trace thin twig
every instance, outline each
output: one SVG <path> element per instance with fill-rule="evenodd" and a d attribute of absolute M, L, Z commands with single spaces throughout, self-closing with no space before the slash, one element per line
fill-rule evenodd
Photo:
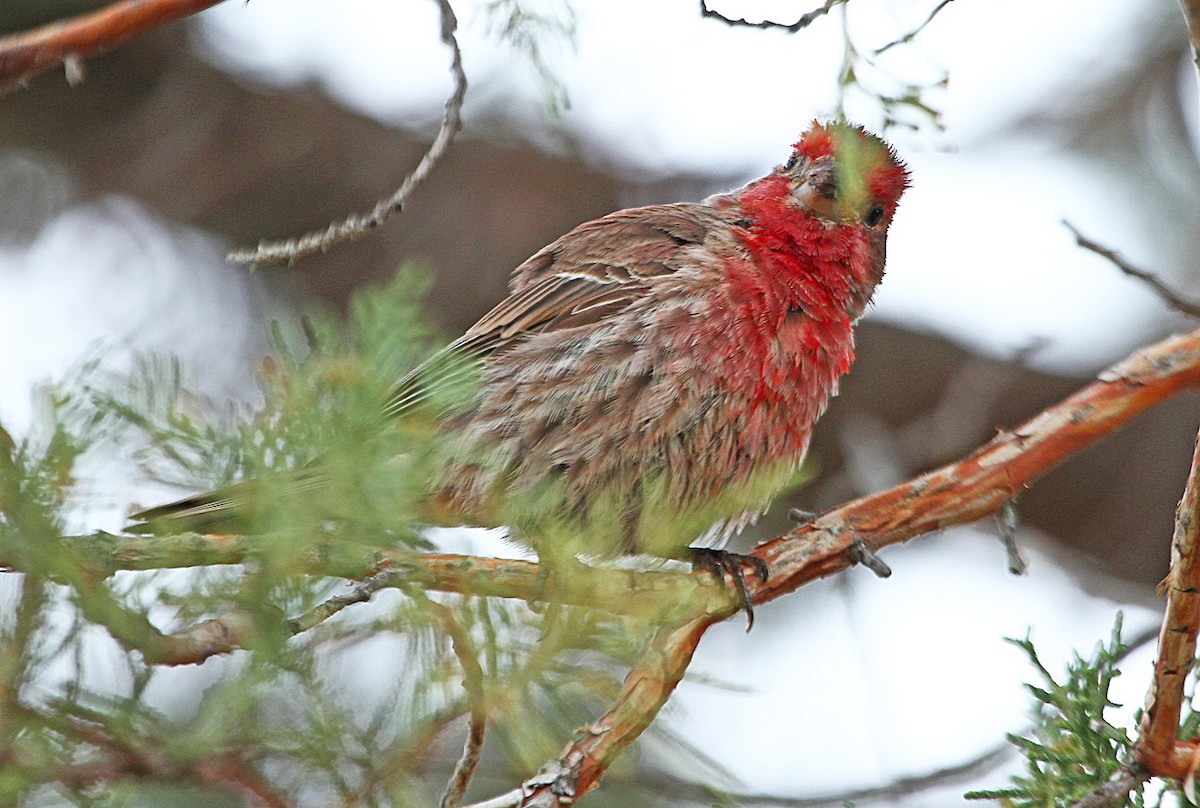
<path fill-rule="evenodd" d="M 1185 680 L 1192 669 L 1200 620 L 1200 436 L 1198 436 L 1190 473 L 1177 510 L 1171 550 L 1171 565 L 1166 583 L 1167 603 L 1159 638 L 1159 650 L 1154 673 L 1133 756 L 1154 775 L 1181 779 L 1193 777 L 1196 769 L 1196 745 L 1177 742 L 1181 710 L 1185 697 Z"/>
<path fill-rule="evenodd" d="M 819 18 L 828 14 L 836 7 L 850 1 L 848 0 L 826 0 L 823 5 L 802 15 L 795 23 L 785 24 L 765 19 L 759 22 L 751 22 L 744 18 L 732 18 L 708 7 L 707 0 L 700 0 L 701 16 L 716 19 L 732 27 L 746 27 L 762 29 L 777 29 L 795 33 L 807 27 Z"/>
<path fill-rule="evenodd" d="M 1008 500 L 996 514 L 996 521 L 1001 541 L 1005 549 L 1010 573 L 1016 575 L 1023 575 L 1027 570 L 1027 563 L 1021 555 L 1016 539 L 1019 518 L 1014 500 Z"/>
<path fill-rule="evenodd" d="M 223 754 L 219 754 L 196 763 L 192 768 L 196 778 L 200 781 L 223 789 L 243 798 L 247 805 L 268 808 L 288 808 L 292 804 L 275 790 L 244 758 L 243 752 L 234 751 Z"/>
<path fill-rule="evenodd" d="M 1115 808 L 1128 804 L 1127 799 L 1130 793 L 1149 778 L 1149 774 L 1142 765 L 1134 763 L 1121 766 L 1105 784 L 1071 805 L 1070 808 Z"/>
<path fill-rule="evenodd" d="M 183 759 L 168 753 L 166 744 L 159 738 L 136 741 L 125 733 L 117 733 L 100 721 L 106 716 L 73 703 L 61 713 L 53 713 L 23 705 L 12 705 L 8 708 L 19 715 L 26 726 L 41 726 L 58 735 L 75 748 L 90 747 L 90 751 L 77 762 L 65 765 L 46 755 L 41 748 L 12 743 L 5 751 L 5 763 L 18 769 L 24 779 L 37 783 L 59 783 L 70 789 L 88 789 L 100 784 L 124 778 L 143 778 L 194 784 L 198 782 L 241 797 L 247 805 L 269 808 L 285 808 L 289 804 L 246 760 L 251 751 L 240 747 L 216 749 L 206 755 Z"/>
<path fill-rule="evenodd" d="M 353 587 L 349 592 L 331 597 L 302 615 L 290 621 L 291 633 L 300 633 L 308 630 L 330 618 L 348 606 L 369 601 L 376 592 L 393 584 L 394 573 L 387 568 L 364 579 Z"/>
<path fill-rule="evenodd" d="M 440 808 L 457 808 L 468 786 L 480 759 L 487 719 L 483 685 L 484 681 L 483 669 L 470 637 L 448 607 L 435 601 L 426 600 L 426 604 L 449 637 L 455 654 L 458 659 L 464 675 L 463 684 L 469 706 L 467 735 L 462 754 L 456 764 L 439 803 Z"/>
<path fill-rule="evenodd" d="M 1123 273 L 1144 282 L 1163 300 L 1172 308 L 1192 317 L 1200 317 L 1200 303 L 1190 302 L 1167 286 L 1153 273 L 1133 266 L 1118 253 L 1084 236 L 1068 221 L 1064 220 L 1063 224 L 1074 236 L 1078 245 L 1108 260 Z"/>
<path fill-rule="evenodd" d="M 89 13 L 51 23 L 34 29 L 0 38 L 0 90 L 8 90 L 26 84 L 33 76 L 64 63 L 78 77 L 80 61 L 122 43 L 131 38 L 216 5 L 223 0 L 123 0 Z"/>
<path fill-rule="evenodd" d="M 441 13 L 441 38 L 452 53 L 451 68 L 454 86 L 445 104 L 444 117 L 436 137 L 415 169 L 406 177 L 397 191 L 388 198 L 380 200 L 371 211 L 365 214 L 353 214 L 340 222 L 331 222 L 326 228 L 288 239 L 275 241 L 262 241 L 255 247 L 236 248 L 228 253 L 227 260 L 240 265 L 290 264 L 303 257 L 327 250 L 335 245 L 356 239 L 379 227 L 394 214 L 401 210 L 417 187 L 423 182 L 444 155 L 462 126 L 461 111 L 467 88 L 467 79 L 463 68 L 461 51 L 456 37 L 457 19 L 448 0 L 436 0 Z"/>
<path fill-rule="evenodd" d="M 926 28 L 942 10 L 950 4 L 954 0 L 941 0 L 932 10 L 924 21 L 915 28 L 898 38 L 886 44 L 875 51 L 876 56 L 880 55 L 893 47 L 910 42 Z"/>

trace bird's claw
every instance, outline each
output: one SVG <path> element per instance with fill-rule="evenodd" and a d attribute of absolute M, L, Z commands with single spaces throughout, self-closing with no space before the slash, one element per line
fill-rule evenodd
<path fill-rule="evenodd" d="M 722 583 L 731 580 L 741 608 L 747 615 L 747 633 L 753 627 L 754 621 L 753 607 L 745 572 L 744 566 L 749 566 L 761 583 L 766 583 L 769 577 L 769 567 L 763 559 L 751 555 L 734 553 L 722 550 L 709 548 L 689 548 L 688 557 L 694 567 L 710 572 Z"/>

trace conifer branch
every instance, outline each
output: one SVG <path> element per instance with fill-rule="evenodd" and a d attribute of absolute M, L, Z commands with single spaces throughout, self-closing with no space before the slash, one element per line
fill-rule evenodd
<path fill-rule="evenodd" d="M 1200 618 L 1200 436 L 1198 436 L 1189 477 L 1177 510 L 1171 549 L 1171 567 L 1162 587 L 1167 593 L 1167 603 L 1159 637 L 1159 647 L 1154 673 L 1135 746 L 1135 760 L 1153 775 L 1189 781 L 1194 780 L 1200 759 L 1200 744 L 1193 740 L 1177 741 L 1182 707 L 1185 699 L 1185 680 L 1193 669 Z"/>
<path fill-rule="evenodd" d="M 69 79 L 80 76 L 81 60 L 121 44 L 131 38 L 216 5 L 223 0 L 123 0 L 89 13 L 58 21 L 27 31 L 0 38 L 0 90 L 9 90 L 23 85 L 39 73 L 61 65 L 67 65 Z"/>
<path fill-rule="evenodd" d="M 1004 432 L 966 458 L 888 490 L 859 499 L 829 511 L 756 548 L 753 554 L 769 563 L 771 575 L 767 582 L 748 581 L 754 605 L 771 601 L 811 581 L 851 567 L 851 547 L 857 539 L 873 550 L 950 526 L 970 523 L 999 511 L 1009 499 L 1052 468 L 1146 410 L 1186 388 L 1200 386 L 1200 328 L 1142 349 L 1099 375 L 1098 379 L 1014 430 Z M 543 602 L 545 581 L 538 564 L 526 561 L 404 551 L 380 546 L 344 558 L 316 553 L 300 560 L 296 571 L 362 580 L 385 570 L 395 577 L 378 579 L 436 591 Z M 698 615 L 713 623 L 737 611 L 737 602 L 708 575 L 582 567 L 555 593 L 568 604 L 631 614 L 679 625 Z M 63 538 L 63 543 L 89 572 L 102 577 L 120 569 L 147 569 L 241 563 L 254 555 L 252 538 L 193 534 L 173 536 L 121 536 L 98 534 Z M 243 618 L 236 614 L 200 625 L 180 635 L 159 638 L 155 659 L 191 662 L 238 647 Z M 327 604 L 290 624 L 293 633 L 309 629 L 351 601 L 331 608 Z M 19 558 L 0 558 L 0 567 L 20 569 Z"/>

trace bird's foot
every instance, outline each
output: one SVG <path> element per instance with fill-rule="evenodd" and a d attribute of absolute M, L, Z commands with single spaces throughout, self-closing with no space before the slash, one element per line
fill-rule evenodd
<path fill-rule="evenodd" d="M 734 553 L 717 549 L 688 547 L 686 559 L 692 563 L 694 569 L 701 569 L 710 572 L 722 583 L 731 580 L 741 608 L 747 615 L 747 633 L 753 627 L 754 621 L 753 607 L 744 569 L 747 565 L 763 584 L 769 578 L 769 568 L 766 562 L 760 558 L 750 555 Z"/>

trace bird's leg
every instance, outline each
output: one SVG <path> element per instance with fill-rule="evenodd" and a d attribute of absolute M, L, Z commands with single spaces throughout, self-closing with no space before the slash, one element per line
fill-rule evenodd
<path fill-rule="evenodd" d="M 734 553 L 718 549 L 690 547 L 687 551 L 685 559 L 691 562 L 694 568 L 708 571 L 724 584 L 727 578 L 731 580 L 741 607 L 745 611 L 747 619 L 747 633 L 754 626 L 754 612 L 743 566 L 749 566 L 763 584 L 769 578 L 769 568 L 766 562 L 760 558 L 751 555 Z"/>

